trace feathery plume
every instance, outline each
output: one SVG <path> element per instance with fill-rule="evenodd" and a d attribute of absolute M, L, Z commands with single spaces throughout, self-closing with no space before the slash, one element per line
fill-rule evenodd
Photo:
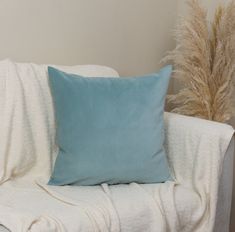
<path fill-rule="evenodd" d="M 213 22 L 209 24 L 206 10 L 201 7 L 198 0 L 189 0 L 188 3 L 190 11 L 190 17 L 186 20 L 182 21 L 176 32 L 177 47 L 174 51 L 170 52 L 164 60 L 172 60 L 175 68 L 174 77 L 183 84 L 183 88 L 177 94 L 168 96 L 169 102 L 173 103 L 175 107 L 172 111 L 177 113 L 222 122 L 228 121 L 232 116 L 234 112 L 234 105 L 232 101 L 232 97 L 234 89 L 235 59 L 235 4 L 232 0 L 226 7 L 220 6 L 217 8 Z"/>

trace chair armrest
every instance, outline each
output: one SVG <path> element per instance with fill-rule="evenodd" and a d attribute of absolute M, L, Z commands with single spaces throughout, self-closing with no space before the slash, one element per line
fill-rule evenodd
<path fill-rule="evenodd" d="M 234 133 L 234 129 L 230 125 L 210 121 L 171 113 L 165 113 L 164 117 L 165 121 L 165 147 L 173 177 L 175 177 L 176 182 L 192 187 L 197 189 L 200 185 L 200 181 L 205 183 L 206 192 L 210 193 L 210 185 L 211 181 L 217 181 L 221 175 L 224 158 L 224 156 Z"/>

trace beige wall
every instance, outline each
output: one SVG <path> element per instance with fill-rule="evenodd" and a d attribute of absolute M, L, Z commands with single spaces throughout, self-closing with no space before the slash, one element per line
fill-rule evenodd
<path fill-rule="evenodd" d="M 174 47 L 174 43 L 171 34 L 175 24 L 176 8 L 176 1 L 172 0 L 79 0 L 71 0 L 67 1 L 63 0 L 0 0 L 0 26 L 1 30 L 0 41 L 0 59 L 8 57 L 21 61 L 30 61 L 42 63 L 73 64 L 101 64 L 113 67 L 119 71 L 121 75 L 130 75 L 141 74 L 154 71 L 158 68 L 159 61 L 164 55 L 167 50 Z"/>

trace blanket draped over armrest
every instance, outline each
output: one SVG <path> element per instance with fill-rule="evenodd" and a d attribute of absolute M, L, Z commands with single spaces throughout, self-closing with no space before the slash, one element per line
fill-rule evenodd
<path fill-rule="evenodd" d="M 61 187 L 45 185 L 50 176 L 57 148 L 55 144 L 55 127 L 52 100 L 48 84 L 47 67 L 43 65 L 27 64 L 17 64 L 9 60 L 0 62 L 0 198 L 0 223 L 14 232 L 33 231 L 58 231 L 115 232 L 121 231 L 140 232 L 144 231 L 155 232 L 175 231 L 186 232 L 212 232 L 214 228 L 218 188 L 225 153 L 234 132 L 231 126 L 168 113 L 165 114 L 166 136 L 165 145 L 174 181 L 158 184 L 141 185 L 134 183 L 127 185 L 119 185 L 109 186 L 105 184 L 91 187 L 67 186 Z"/>

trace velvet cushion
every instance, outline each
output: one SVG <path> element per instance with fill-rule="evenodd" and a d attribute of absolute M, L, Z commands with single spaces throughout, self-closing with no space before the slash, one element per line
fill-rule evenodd
<path fill-rule="evenodd" d="M 49 82 L 51 89 L 54 102 L 57 130 L 56 141 L 59 147 L 59 151 L 51 178 L 49 182 L 50 185 L 65 185 L 69 184 L 78 185 L 94 185 L 103 183 L 114 184 L 135 182 L 142 183 L 153 183 L 164 182 L 170 178 L 168 164 L 163 145 L 164 139 L 164 124 L 163 119 L 164 103 L 168 85 L 172 70 L 172 66 L 167 66 L 157 73 L 141 77 L 111 78 L 86 78 L 72 74 L 68 74 L 51 67 L 48 68 L 49 78 Z"/>

